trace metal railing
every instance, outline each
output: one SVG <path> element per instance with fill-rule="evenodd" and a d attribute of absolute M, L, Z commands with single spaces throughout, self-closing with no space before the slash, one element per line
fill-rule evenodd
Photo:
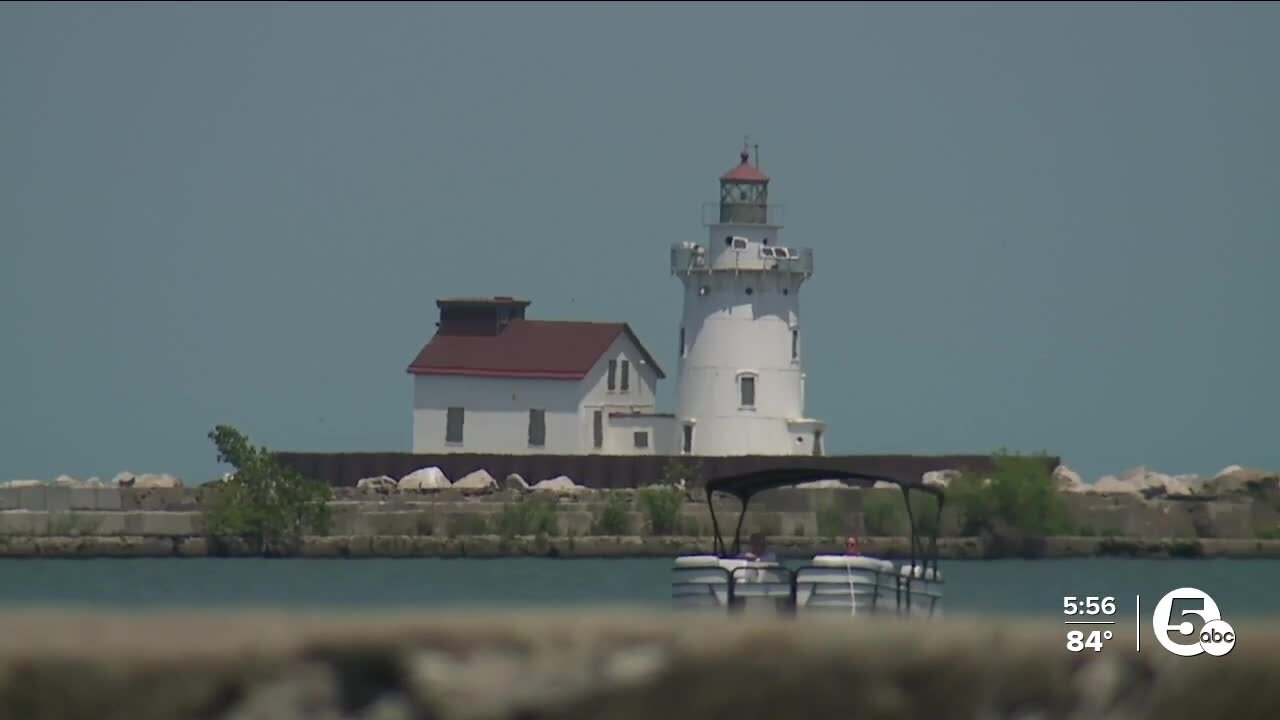
<path fill-rule="evenodd" d="M 671 269 L 673 273 L 724 271 L 766 271 L 812 275 L 814 267 L 814 256 L 812 248 L 790 248 L 792 257 L 782 258 L 761 256 L 759 248 L 739 251 L 726 251 L 732 255 L 728 264 L 722 259 L 718 266 L 713 267 L 704 247 L 698 246 L 688 247 L 677 242 L 671 246 Z"/>

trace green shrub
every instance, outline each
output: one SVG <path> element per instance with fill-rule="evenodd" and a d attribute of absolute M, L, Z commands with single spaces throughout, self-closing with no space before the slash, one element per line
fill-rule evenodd
<path fill-rule="evenodd" d="M 1257 539 L 1272 540 L 1280 539 L 1280 526 L 1274 526 L 1276 527 L 1264 528 L 1255 532 Z"/>
<path fill-rule="evenodd" d="M 624 535 L 629 533 L 629 519 L 630 501 L 623 493 L 608 492 L 604 503 L 598 506 L 593 525 L 593 533 L 597 535 Z"/>
<path fill-rule="evenodd" d="M 938 498 L 930 494 L 913 491 L 910 495 L 910 503 L 912 518 L 916 533 L 920 535 L 932 535 L 939 532 Z M 901 507 L 900 503 L 897 507 Z"/>
<path fill-rule="evenodd" d="M 237 469 L 233 476 L 210 487 L 201 519 L 214 548 L 221 547 L 226 539 L 237 538 L 246 543 L 255 553 L 267 556 L 290 553 L 297 550 L 305 533 L 324 534 L 328 532 L 330 517 L 328 502 L 333 496 L 328 484 L 304 478 L 295 471 L 280 464 L 268 449 L 251 445 L 246 437 L 231 426 L 218 426 L 208 435 L 218 449 L 218 461 L 230 464 Z"/>
<path fill-rule="evenodd" d="M 700 461 L 692 459 L 683 460 L 673 457 L 668 460 L 663 470 L 660 482 L 667 485 L 674 485 L 683 480 L 687 487 L 697 487 L 702 485 L 702 469 Z"/>
<path fill-rule="evenodd" d="M 898 533 L 900 528 L 899 518 L 904 511 L 901 502 L 875 491 L 870 491 L 864 496 L 863 511 L 863 522 L 867 536 L 889 536 Z"/>
<path fill-rule="evenodd" d="M 497 519 L 498 534 L 504 537 L 511 537 L 519 535 L 542 535 L 553 536 L 558 534 L 558 526 L 555 499 L 531 496 L 514 503 L 505 504 Z"/>
<path fill-rule="evenodd" d="M 819 507 L 816 512 L 817 532 L 819 537 L 836 537 L 846 534 L 846 528 L 848 520 L 845 514 L 835 504 L 831 503 Z"/>
<path fill-rule="evenodd" d="M 1002 525 L 1029 536 L 1041 537 L 1063 533 L 1069 529 L 1065 504 L 1045 463 L 1037 456 L 997 454 L 992 457 L 994 468 L 988 485 L 975 475 L 966 473 L 952 481 L 947 492 L 947 502 L 956 506 L 960 511 L 963 534 L 976 535 L 985 530 L 999 530 Z"/>
<path fill-rule="evenodd" d="M 490 527 L 490 520 L 487 513 L 475 512 L 467 512 L 450 515 L 447 524 L 449 537 L 476 535 L 486 535 L 491 534 Z"/>
<path fill-rule="evenodd" d="M 638 494 L 640 505 L 648 520 L 648 528 L 651 535 L 672 535 L 677 528 L 681 509 L 685 500 L 684 492 L 678 489 L 669 487 L 647 487 L 640 490 Z"/>

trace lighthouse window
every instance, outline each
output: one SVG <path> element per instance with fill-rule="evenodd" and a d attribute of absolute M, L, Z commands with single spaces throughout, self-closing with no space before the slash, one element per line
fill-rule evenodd
<path fill-rule="evenodd" d="M 748 295 L 752 295 L 754 291 L 752 287 L 747 287 L 744 292 Z"/>
<path fill-rule="evenodd" d="M 753 375 L 744 375 L 739 378 L 740 401 L 740 405 L 746 408 L 750 408 L 755 406 L 756 379 Z"/>
<path fill-rule="evenodd" d="M 687 353 L 686 344 L 685 328 L 681 326 L 679 333 L 679 341 L 680 353 L 681 357 L 686 357 Z"/>
<path fill-rule="evenodd" d="M 798 330 L 793 329 L 791 332 L 791 359 L 795 361 L 798 357 Z"/>
<path fill-rule="evenodd" d="M 692 454 L 693 436 L 693 425 L 689 424 L 683 424 L 683 437 L 682 452 L 686 454 Z"/>

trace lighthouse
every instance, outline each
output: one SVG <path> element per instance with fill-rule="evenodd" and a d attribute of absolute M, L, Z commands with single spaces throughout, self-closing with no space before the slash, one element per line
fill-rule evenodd
<path fill-rule="evenodd" d="M 703 217 L 709 232 L 706 243 L 680 242 L 671 248 L 671 272 L 682 281 L 684 296 L 679 342 L 676 445 L 684 455 L 821 455 L 825 423 L 805 416 L 805 388 L 803 332 L 799 314 L 801 285 L 813 274 L 813 250 L 783 243 L 777 207 L 768 202 L 769 181 L 745 144 L 738 165 L 720 177 L 719 202 L 709 207 L 711 218 Z"/>

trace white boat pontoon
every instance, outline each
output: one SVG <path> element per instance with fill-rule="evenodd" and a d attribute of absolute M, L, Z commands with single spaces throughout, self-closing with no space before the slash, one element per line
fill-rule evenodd
<path fill-rule="evenodd" d="M 673 605 L 677 608 L 737 612 L 753 607 L 790 615 L 832 612 L 852 615 L 887 614 L 934 617 L 942 613 L 942 576 L 938 566 L 937 536 L 944 496 L 940 488 L 925 483 L 830 469 L 785 468 L 712 479 L 705 484 L 714 533 L 712 554 L 678 556 L 674 562 L 672 586 Z M 869 489 L 879 482 L 896 484 L 902 491 L 911 530 L 909 557 L 899 563 L 861 555 L 818 554 L 794 570 L 776 562 L 763 562 L 741 557 L 741 532 L 749 502 L 755 495 L 773 489 L 826 479 L 838 480 L 849 486 Z M 742 504 L 731 547 L 725 545 L 712 501 L 716 492 L 735 496 Z M 937 497 L 936 517 L 926 543 L 912 515 L 912 491 Z"/>

